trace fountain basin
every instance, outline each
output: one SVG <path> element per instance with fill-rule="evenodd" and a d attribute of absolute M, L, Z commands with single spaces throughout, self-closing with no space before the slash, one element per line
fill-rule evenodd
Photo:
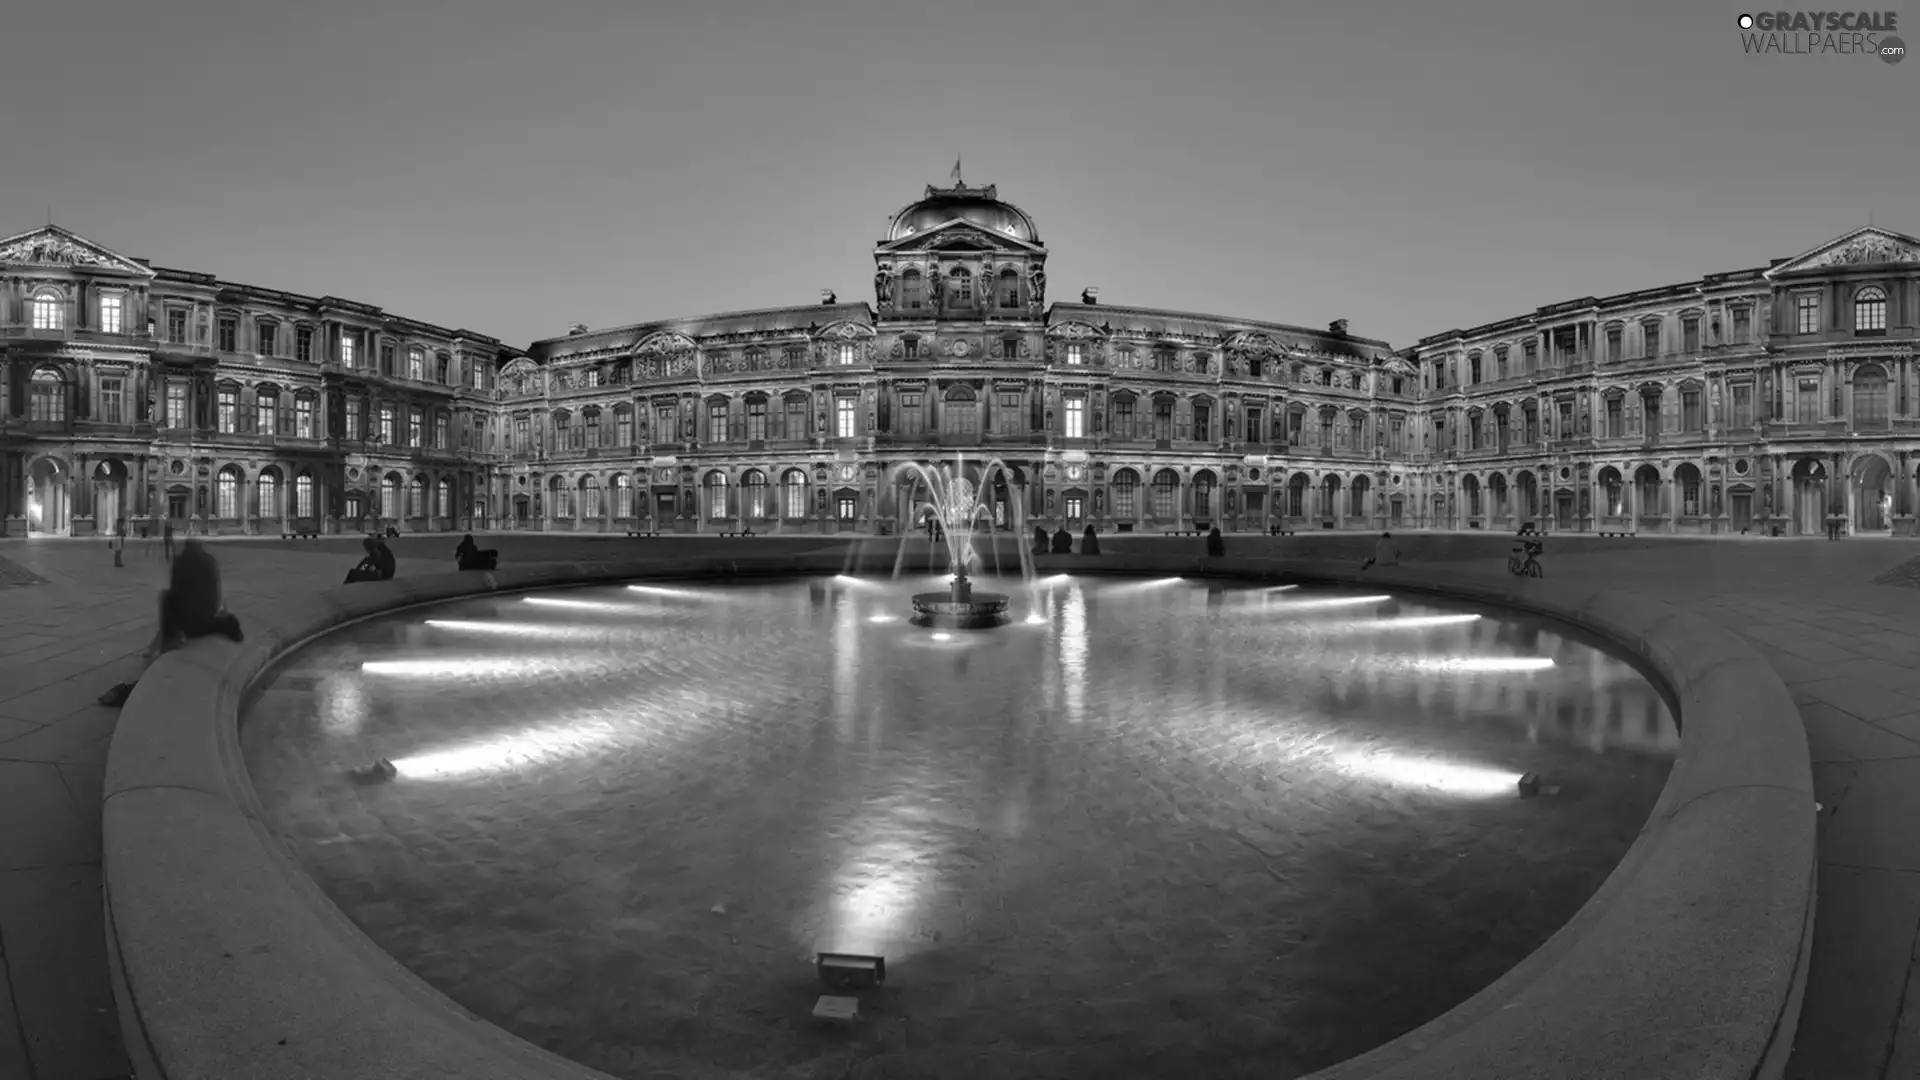
<path fill-rule="evenodd" d="M 917 625 L 936 626 L 966 629 L 983 628 L 1001 625 L 1008 621 L 1007 609 L 1009 601 L 1007 595 L 987 592 L 970 592 L 967 599 L 957 600 L 951 592 L 928 592 L 913 595 L 912 602 L 915 613 L 912 621 Z"/>

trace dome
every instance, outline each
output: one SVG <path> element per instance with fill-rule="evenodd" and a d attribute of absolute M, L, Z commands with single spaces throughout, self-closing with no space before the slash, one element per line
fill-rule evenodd
<path fill-rule="evenodd" d="M 889 227 L 888 240 L 892 241 L 927 231 L 953 220 L 964 220 L 989 230 L 1032 243 L 1040 242 L 1032 220 L 1024 211 L 997 199 L 995 186 L 989 185 L 983 188 L 954 187 L 945 189 L 929 186 L 924 198 L 906 207 L 894 216 Z"/>

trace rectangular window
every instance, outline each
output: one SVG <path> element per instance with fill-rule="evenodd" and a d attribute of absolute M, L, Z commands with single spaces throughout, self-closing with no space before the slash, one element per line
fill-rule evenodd
<path fill-rule="evenodd" d="M 1732 342 L 1737 343 L 1745 343 L 1749 340 L 1751 313 L 1749 308 L 1742 307 L 1733 310 L 1733 327 Z"/>
<path fill-rule="evenodd" d="M 1153 405 L 1153 437 L 1157 440 L 1169 440 L 1173 439 L 1174 417 L 1174 403 L 1169 400 L 1156 400 Z"/>
<path fill-rule="evenodd" d="M 1700 348 L 1700 321 L 1698 316 L 1688 316 L 1682 320 L 1682 333 L 1683 337 L 1682 350 L 1687 355 L 1697 354 Z"/>
<path fill-rule="evenodd" d="M 448 449 L 449 437 L 449 418 L 443 414 L 439 414 L 434 417 L 433 428 L 433 449 L 444 451 Z"/>
<path fill-rule="evenodd" d="M 896 410 L 893 419 L 895 432 L 902 436 L 915 437 L 923 435 L 925 426 L 924 403 L 923 394 L 916 392 L 899 394 Z"/>
<path fill-rule="evenodd" d="M 1682 405 L 1681 430 L 1685 432 L 1697 432 L 1704 429 L 1704 420 L 1700 390 L 1695 389 L 1687 389 L 1682 391 Z"/>
<path fill-rule="evenodd" d="M 1730 426 L 1735 432 L 1751 428 L 1754 421 L 1752 384 L 1741 383 L 1730 386 L 1732 402 Z"/>
<path fill-rule="evenodd" d="M 1404 425 L 1402 417 L 1395 416 L 1390 419 L 1390 450 L 1396 454 L 1402 454 L 1406 452 Z"/>
<path fill-rule="evenodd" d="M 255 411 L 255 430 L 259 435 L 270 436 L 277 434 L 277 412 L 278 402 L 276 396 L 269 394 L 257 394 L 256 398 Z"/>
<path fill-rule="evenodd" d="M 630 448 L 633 444 L 633 420 L 631 412 L 622 410 L 615 413 L 615 431 L 616 445 L 621 448 Z"/>
<path fill-rule="evenodd" d="M 839 397 L 835 403 L 835 433 L 837 438 L 857 438 L 857 401 L 850 397 Z"/>
<path fill-rule="evenodd" d="M 1661 355 L 1661 326 L 1658 322 L 1643 323 L 1643 356 L 1647 358 L 1653 358 Z"/>
<path fill-rule="evenodd" d="M 295 437 L 303 439 L 315 439 L 314 414 L 315 402 L 309 398 L 302 397 L 295 400 Z"/>
<path fill-rule="evenodd" d="M 356 399 L 346 402 L 345 418 L 346 424 L 345 437 L 350 441 L 359 441 L 363 439 L 366 428 L 366 406 L 364 401 Z"/>
<path fill-rule="evenodd" d="M 104 423 L 113 424 L 123 424 L 123 396 L 124 380 L 118 377 L 103 377 L 100 381 L 100 392 L 101 406 L 99 419 Z"/>
<path fill-rule="evenodd" d="M 396 368 L 395 359 L 395 348 L 393 344 L 382 342 L 378 349 L 378 370 L 381 374 L 391 376 L 399 374 Z"/>
<path fill-rule="evenodd" d="M 904 357 L 908 359 L 917 359 L 919 355 L 918 347 L 919 345 L 918 339 L 913 337 L 907 337 L 902 340 Z"/>
<path fill-rule="evenodd" d="M 1483 378 L 1482 357 L 1477 354 L 1469 358 L 1469 385 L 1477 385 L 1484 381 Z"/>
<path fill-rule="evenodd" d="M 784 404 L 785 412 L 784 437 L 790 439 L 802 439 L 810 437 L 809 407 L 805 397 L 788 398 Z"/>
<path fill-rule="evenodd" d="M 949 399 L 945 403 L 942 412 L 942 427 L 945 435 L 962 438 L 976 438 L 979 433 L 979 410 L 978 403 L 972 399 L 960 400 Z"/>
<path fill-rule="evenodd" d="M 217 324 L 217 347 L 221 352 L 236 352 L 237 320 L 230 317 L 221 317 Z"/>
<path fill-rule="evenodd" d="M 598 448 L 602 446 L 601 414 L 597 411 L 591 411 L 585 414 L 585 445 L 590 448 Z"/>
<path fill-rule="evenodd" d="M 99 329 L 103 332 L 111 334 L 119 334 L 123 332 L 124 314 L 124 299 L 117 295 L 102 295 L 99 299 Z"/>
<path fill-rule="evenodd" d="M 852 342 L 841 342 L 836 344 L 836 357 L 838 364 L 846 366 L 854 365 L 858 358 L 858 346 Z"/>
<path fill-rule="evenodd" d="M 1537 369 L 1538 342 L 1534 340 L 1529 340 L 1523 343 L 1523 369 L 1525 374 L 1533 374 Z"/>
<path fill-rule="evenodd" d="M 1085 437 L 1086 407 L 1086 399 L 1074 397 L 1065 399 L 1064 404 L 1064 433 L 1064 437 L 1077 439 Z"/>
<path fill-rule="evenodd" d="M 1081 365 L 1085 363 L 1085 351 L 1084 344 L 1079 342 L 1071 342 L 1066 345 L 1065 356 L 1065 362 L 1070 365 Z"/>
<path fill-rule="evenodd" d="M 311 363 L 312 357 L 313 330 L 309 327 L 296 327 L 295 340 L 295 359 L 303 363 Z"/>
<path fill-rule="evenodd" d="M 186 311 L 177 309 L 166 310 L 166 331 L 168 344 L 185 344 L 187 340 L 187 330 L 188 320 Z"/>
<path fill-rule="evenodd" d="M 340 361 L 342 365 L 350 368 L 356 366 L 357 360 L 356 340 L 354 334 L 347 331 L 343 331 L 340 338 Z"/>
<path fill-rule="evenodd" d="M 469 365 L 471 388 L 478 390 L 486 390 L 485 369 L 483 365 L 469 359 Z"/>
<path fill-rule="evenodd" d="M 233 433 L 237 429 L 238 394 L 236 390 L 222 389 L 217 392 L 217 430 L 223 433 Z"/>
<path fill-rule="evenodd" d="M 1288 412 L 1287 421 L 1287 444 L 1294 446 L 1301 445 L 1303 437 L 1304 421 L 1305 412 L 1296 410 Z"/>
<path fill-rule="evenodd" d="M 764 441 L 768 436 L 768 403 L 765 398 L 750 399 L 746 404 L 747 438 L 754 441 Z"/>
<path fill-rule="evenodd" d="M 1558 438 L 1563 439 L 1571 438 L 1574 434 L 1573 421 L 1573 406 L 1571 401 L 1560 401 L 1558 405 L 1557 414 L 1557 422 L 1558 426 L 1556 434 Z"/>
<path fill-rule="evenodd" d="M 550 447 L 555 450 L 562 450 L 568 448 L 571 431 L 571 419 L 569 415 L 557 412 L 552 415 L 551 420 L 554 436 Z"/>
<path fill-rule="evenodd" d="M 1798 379 L 1796 398 L 1796 422 L 1802 424 L 1813 424 L 1819 422 L 1819 379 L 1814 377 Z"/>
<path fill-rule="evenodd" d="M 583 419 L 581 423 L 570 423 L 565 432 L 556 431 L 556 446 L 563 446 L 567 449 L 576 451 L 584 449 L 588 445 L 586 441 L 588 431 L 587 422 Z"/>
<path fill-rule="evenodd" d="M 1618 363 L 1623 357 L 1623 330 L 1619 327 L 1608 327 L 1605 333 L 1605 358 L 1608 363 Z"/>
<path fill-rule="evenodd" d="M 728 424 L 728 405 L 723 402 L 713 402 L 708 404 L 707 429 L 707 438 L 709 442 L 725 442 L 729 439 Z"/>
<path fill-rule="evenodd" d="M 314 516 L 314 486 L 312 477 L 303 473 L 295 478 L 294 484 L 295 506 L 295 516 L 309 518 Z"/>
<path fill-rule="evenodd" d="M 61 309 L 62 301 L 53 296 L 37 296 L 30 302 L 32 328 L 36 330 L 59 330 L 62 324 Z"/>
<path fill-rule="evenodd" d="M 1192 429 L 1191 438 L 1197 441 L 1211 441 L 1212 437 L 1211 414 L 1211 406 L 1204 403 L 1195 403 L 1192 407 Z"/>
<path fill-rule="evenodd" d="M 1263 410 L 1258 407 L 1247 407 L 1244 414 L 1244 441 L 1248 443 L 1257 444 L 1262 442 L 1262 430 Z"/>
<path fill-rule="evenodd" d="M 1365 441 L 1365 415 L 1357 412 L 1349 415 L 1349 445 L 1351 449 L 1358 451 L 1364 451 L 1368 448 Z"/>
<path fill-rule="evenodd" d="M 655 407 L 654 428 L 652 434 L 652 440 L 657 443 L 668 443 L 678 441 L 676 415 L 675 407 L 669 405 Z"/>
<path fill-rule="evenodd" d="M 1018 391 L 999 391 L 996 396 L 995 421 L 995 434 L 1016 437 L 1024 432 L 1024 411 L 1022 405 L 1022 394 Z"/>
<path fill-rule="evenodd" d="M 1605 400 L 1605 434 L 1610 437 L 1619 437 L 1626 434 L 1624 420 L 1624 397 L 1610 397 Z"/>
<path fill-rule="evenodd" d="M 381 405 L 378 415 L 379 419 L 378 440 L 382 445 L 391 446 L 395 445 L 397 436 L 395 408 L 391 406 Z"/>
<path fill-rule="evenodd" d="M 165 423 L 170 428 L 185 428 L 189 426 L 189 413 L 188 386 L 182 381 L 174 380 L 168 382 L 165 389 Z"/>
<path fill-rule="evenodd" d="M 532 439 L 530 417 L 516 417 L 514 423 L 512 452 L 519 455 L 525 455 L 532 452 Z"/>
<path fill-rule="evenodd" d="M 1795 297 L 1797 326 L 1797 334 L 1814 334 L 1820 330 L 1819 319 L 1820 311 L 1818 294 L 1802 294 Z"/>
<path fill-rule="evenodd" d="M 426 361 L 424 351 L 416 348 L 409 351 L 408 366 L 408 378 L 417 381 L 424 381 L 426 376 Z M 391 356 L 391 346 L 386 346 L 385 351 Z"/>
<path fill-rule="evenodd" d="M 423 439 L 424 433 L 424 421 L 423 410 L 418 407 L 409 408 L 408 419 L 408 431 L 406 445 L 412 447 L 422 447 L 426 444 Z"/>

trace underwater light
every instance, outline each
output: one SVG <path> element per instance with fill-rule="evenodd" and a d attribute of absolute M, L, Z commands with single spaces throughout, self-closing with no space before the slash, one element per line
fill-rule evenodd
<path fill-rule="evenodd" d="M 1514 792 L 1522 774 L 1502 769 L 1393 754 L 1346 753 L 1335 756 L 1335 763 L 1341 768 L 1382 782 L 1401 786 L 1422 788 L 1462 796 L 1488 797 Z"/>
<path fill-rule="evenodd" d="M 1423 671 L 1447 673 L 1485 673 L 1534 672 L 1553 668 L 1557 665 L 1552 658 L 1489 658 L 1458 657 L 1454 658 L 1419 659 L 1414 661 L 1414 667 Z"/>
<path fill-rule="evenodd" d="M 1275 606 L 1272 610 L 1283 611 L 1362 606 L 1390 601 L 1392 597 L 1385 595 L 1372 595 L 1356 597 L 1331 597 L 1289 601 Z"/>
<path fill-rule="evenodd" d="M 521 602 L 541 606 L 610 612 L 634 613 L 640 610 L 630 605 L 610 602 L 547 597 L 527 597 Z"/>

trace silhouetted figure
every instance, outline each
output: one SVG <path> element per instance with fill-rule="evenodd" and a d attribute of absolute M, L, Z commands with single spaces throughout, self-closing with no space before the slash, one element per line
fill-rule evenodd
<path fill-rule="evenodd" d="M 1392 539 L 1390 532 L 1383 532 L 1376 543 L 1373 555 L 1364 562 L 1361 569 L 1365 570 L 1375 565 L 1396 566 L 1399 560 L 1399 549 Z"/>
<path fill-rule="evenodd" d="M 144 654 L 149 663 L 163 652 L 178 648 L 190 639 L 220 634 L 238 643 L 245 638 L 236 617 L 223 608 L 218 562 L 198 541 L 188 540 L 172 563 L 168 587 L 159 594 L 157 635 Z M 117 684 L 99 699 L 101 704 L 114 708 L 123 705 L 139 679 Z"/>
<path fill-rule="evenodd" d="M 174 559 L 174 526 L 170 517 L 163 523 L 163 551 L 164 557 L 169 563 Z"/>
<path fill-rule="evenodd" d="M 1537 534 L 1537 530 L 1533 521 L 1526 521 L 1520 527 L 1517 533 L 1517 537 L 1524 537 Z"/>
<path fill-rule="evenodd" d="M 1210 529 L 1205 539 L 1206 547 L 1206 555 L 1211 556 L 1224 556 L 1224 538 L 1220 528 L 1216 525 Z"/>
<path fill-rule="evenodd" d="M 1100 552 L 1096 529 L 1091 524 L 1085 527 L 1082 537 L 1080 553 L 1084 555 L 1098 555 Z"/>
<path fill-rule="evenodd" d="M 1073 536 L 1061 525 L 1053 535 L 1051 542 L 1051 552 L 1057 554 L 1071 554 L 1073 549 Z"/>
<path fill-rule="evenodd" d="M 456 558 L 459 571 L 478 570 L 489 571 L 497 568 L 498 553 L 496 549 L 479 549 L 471 534 L 466 534 L 456 549 Z"/>
<path fill-rule="evenodd" d="M 397 567 L 397 561 L 392 551 L 382 539 L 376 539 L 373 555 L 374 564 L 379 576 L 379 581 L 391 580 L 395 575 Z"/>
<path fill-rule="evenodd" d="M 363 547 L 366 553 L 362 560 L 349 571 L 344 583 L 391 580 L 396 570 L 396 561 L 391 551 L 379 536 L 369 535 L 363 539 Z"/>
<path fill-rule="evenodd" d="M 1032 550 L 1032 554 L 1046 554 L 1049 549 L 1049 540 L 1047 532 L 1042 525 L 1035 525 Z"/>
<path fill-rule="evenodd" d="M 385 537 L 390 538 L 398 538 L 400 534 L 395 526 L 389 525 L 385 530 Z"/>

